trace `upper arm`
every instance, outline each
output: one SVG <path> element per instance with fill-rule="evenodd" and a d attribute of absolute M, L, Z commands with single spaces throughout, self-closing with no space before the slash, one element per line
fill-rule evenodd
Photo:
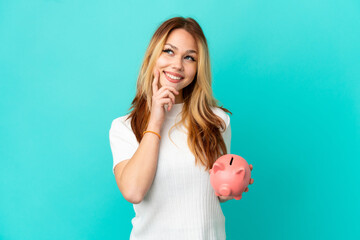
<path fill-rule="evenodd" d="M 133 132 L 132 131 L 130 126 L 126 123 L 122 117 L 116 119 L 112 121 L 111 127 L 109 131 L 109 135 L 110 145 L 113 157 L 113 164 L 112 169 L 115 176 L 116 182 L 119 189 L 125 199 L 133 204 L 134 202 L 132 199 L 132 193 L 129 193 L 128 186 L 124 184 L 123 176 L 123 172 L 125 168 L 136 151 L 138 146 L 139 145 Z"/>
<path fill-rule="evenodd" d="M 124 160 L 117 164 L 114 169 L 114 173 L 116 181 L 117 184 L 120 191 L 125 198 L 125 190 L 123 185 L 121 181 L 121 176 L 123 172 L 123 171 L 130 159 L 126 159 L 128 160 Z"/>
<path fill-rule="evenodd" d="M 215 113 L 224 121 L 225 125 L 225 130 L 222 130 L 221 132 L 226 148 L 227 154 L 230 154 L 231 150 L 231 130 L 230 117 L 225 111 L 220 108 L 214 108 L 214 113 Z"/>
<path fill-rule="evenodd" d="M 120 179 L 120 177 L 125 167 L 129 161 L 131 159 L 126 159 L 128 160 L 124 160 L 115 165 L 114 170 L 114 174 L 116 179 Z"/>
<path fill-rule="evenodd" d="M 127 165 L 130 160 L 131 159 L 126 159 L 128 160 L 124 160 L 117 164 L 114 169 L 114 173 L 117 185 L 124 198 L 131 203 L 135 204 L 139 203 L 139 200 L 138 200 L 131 195 L 131 193 L 127 192 L 126 187 L 128 186 L 124 185 L 122 176 L 124 169 Z"/>
<path fill-rule="evenodd" d="M 227 125 L 225 130 L 223 134 L 224 141 L 227 149 L 227 153 L 230 154 L 231 148 L 231 131 L 230 116 L 229 117 L 226 113 L 227 119 L 226 117 L 227 121 Z"/>
<path fill-rule="evenodd" d="M 113 174 L 115 174 L 115 167 L 122 170 L 125 164 L 122 164 L 121 163 L 127 159 L 131 159 L 135 152 L 139 144 L 138 143 L 135 136 L 130 127 L 125 124 L 123 118 L 118 118 L 112 121 L 111 127 L 109 131 L 109 135 L 110 145 L 113 157 Z M 118 166 L 119 164 L 122 165 Z"/>

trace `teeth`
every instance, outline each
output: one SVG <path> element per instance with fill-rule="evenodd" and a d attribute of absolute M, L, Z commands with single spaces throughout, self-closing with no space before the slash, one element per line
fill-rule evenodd
<path fill-rule="evenodd" d="M 180 80 L 181 78 L 182 77 L 177 77 L 172 75 L 168 73 L 165 73 L 167 76 L 175 80 Z"/>

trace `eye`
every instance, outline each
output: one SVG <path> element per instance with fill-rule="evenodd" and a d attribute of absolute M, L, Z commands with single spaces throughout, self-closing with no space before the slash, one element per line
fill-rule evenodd
<path fill-rule="evenodd" d="M 167 53 L 172 52 L 173 54 L 173 50 L 170 49 L 166 49 L 161 52 L 166 52 Z M 187 55 L 189 56 L 184 57 L 187 58 L 191 58 L 189 60 L 196 62 L 194 61 L 196 61 L 194 57 Z"/>
<path fill-rule="evenodd" d="M 169 51 L 174 52 L 170 49 L 166 49 L 162 51 L 165 52 L 169 53 Z"/>
<path fill-rule="evenodd" d="M 191 56 L 186 56 L 186 58 L 188 57 L 193 61 L 197 61 Z"/>

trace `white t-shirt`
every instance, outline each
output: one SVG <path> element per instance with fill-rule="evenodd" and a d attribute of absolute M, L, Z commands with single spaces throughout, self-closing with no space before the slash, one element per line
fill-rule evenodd
<path fill-rule="evenodd" d="M 168 136 L 168 131 L 175 123 L 180 121 L 182 108 L 184 103 L 174 104 L 170 112 L 165 111 L 165 119 L 160 134 L 161 136 L 157 168 L 153 183 L 142 201 L 138 204 L 133 204 L 135 216 L 131 221 L 133 226 L 129 240 L 219 240 L 226 239 L 225 228 L 225 219 L 218 199 L 210 183 L 210 176 L 203 166 L 196 166 L 194 156 L 188 148 L 186 130 L 183 126 L 172 129 L 170 133 L 171 141 Z M 130 119 L 125 122 L 127 115 L 113 119 L 109 134 L 110 143 L 113 156 L 113 172 L 116 165 L 123 160 L 130 159 L 136 151 L 139 145 L 131 128 Z M 230 118 L 221 108 L 213 108 L 214 113 L 221 117 L 226 122 L 226 130 L 222 134 L 229 154 L 230 152 L 231 135 Z"/>

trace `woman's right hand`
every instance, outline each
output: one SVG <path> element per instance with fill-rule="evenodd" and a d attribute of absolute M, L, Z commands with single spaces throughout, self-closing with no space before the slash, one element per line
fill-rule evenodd
<path fill-rule="evenodd" d="M 164 105 L 167 105 L 167 111 L 170 111 L 172 107 L 175 103 L 175 99 L 174 92 L 177 96 L 179 93 L 174 87 L 166 86 L 162 86 L 159 90 L 158 87 L 159 77 L 160 73 L 156 68 L 153 73 L 154 75 L 154 79 L 152 84 L 153 94 L 152 99 L 151 114 L 149 123 L 160 125 L 161 126 L 165 118 L 165 110 Z"/>

